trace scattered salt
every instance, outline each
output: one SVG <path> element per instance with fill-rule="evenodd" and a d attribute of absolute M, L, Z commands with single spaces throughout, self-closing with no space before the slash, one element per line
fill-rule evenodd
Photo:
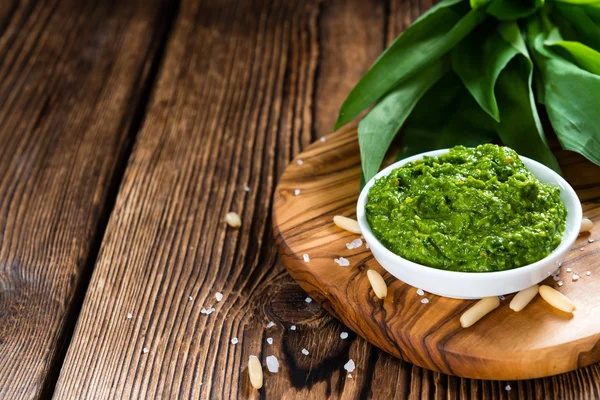
<path fill-rule="evenodd" d="M 276 325 L 273 321 L 270 321 L 267 325 L 266 327 L 267 329 L 272 327 Z"/>
<path fill-rule="evenodd" d="M 217 292 L 216 294 L 215 292 L 215 297 L 217 301 L 218 302 L 222 301 L 223 297 L 223 294 L 219 292 Z"/>
<path fill-rule="evenodd" d="M 190 295 L 188 298 L 189 301 L 192 301 L 193 299 L 192 295 L 191 297 Z"/>
<path fill-rule="evenodd" d="M 593 238 L 589 238 L 588 241 L 588 243 L 593 243 L 594 241 L 594 239 Z"/>
<path fill-rule="evenodd" d="M 303 257 L 304 262 L 309 262 L 310 260 L 310 258 L 308 254 L 304 254 Z"/>
<path fill-rule="evenodd" d="M 363 243 L 363 241 L 359 238 L 360 239 L 355 239 L 349 243 L 346 244 L 346 247 L 350 250 L 361 247 Z"/>
<path fill-rule="evenodd" d="M 238 343 L 238 339 L 236 338 L 232 338 L 231 341 L 232 344 L 234 345 Z"/>
<path fill-rule="evenodd" d="M 505 296 L 501 295 L 498 296 L 498 297 L 500 301 L 501 301 L 505 300 Z"/>
<path fill-rule="evenodd" d="M 309 354 L 309 351 L 306 349 L 304 348 L 301 350 L 302 354 L 307 355 Z"/>
<path fill-rule="evenodd" d="M 590 270 L 589 272 L 588 270 L 586 273 L 587 276 L 590 276 L 591 274 Z"/>
<path fill-rule="evenodd" d="M 506 385 L 505 388 L 506 391 L 510 391 L 511 390 L 511 386 L 510 385 Z"/>
<path fill-rule="evenodd" d="M 352 374 L 348 374 L 347 376 L 350 380 L 351 379 L 353 378 Z"/>
<path fill-rule="evenodd" d="M 334 263 L 335 262 L 339 265 L 343 267 L 348 266 L 350 265 L 349 260 L 343 257 L 338 258 L 334 259 Z"/>
<path fill-rule="evenodd" d="M 340 337 L 341 339 L 345 340 L 349 336 L 347 332 L 341 332 Z"/>
<path fill-rule="evenodd" d="M 573 272 L 572 271 L 572 269 L 571 268 L 567 268 L 566 272 L 567 271 L 569 273 Z"/>
<path fill-rule="evenodd" d="M 205 309 L 205 314 L 208 315 L 209 315 L 215 311 L 216 309 L 213 307 L 210 308 L 206 310 Z"/>
<path fill-rule="evenodd" d="M 150 351 L 149 350 L 148 348 L 143 348 L 143 353 L 146 354 Z"/>
<path fill-rule="evenodd" d="M 273 339 L 269 337 L 269 338 L 266 339 L 267 343 L 270 345 L 272 345 L 273 341 Z"/>
<path fill-rule="evenodd" d="M 297 196 L 300 194 L 300 189 L 295 189 L 294 191 L 294 195 Z"/>
<path fill-rule="evenodd" d="M 128 313 L 127 315 L 127 319 L 132 319 L 133 316 L 132 313 Z"/>
<path fill-rule="evenodd" d="M 250 192 L 250 187 L 249 186 L 245 186 L 244 189 L 246 192 Z"/>
<path fill-rule="evenodd" d="M 572 279 L 574 281 L 576 281 L 581 277 L 577 274 L 573 274 Z"/>
<path fill-rule="evenodd" d="M 279 368 L 279 364 L 278 360 L 275 356 L 271 355 L 271 356 L 266 357 L 266 362 L 268 370 L 272 373 L 277 373 Z"/>
<path fill-rule="evenodd" d="M 563 285 L 563 281 L 559 280 L 557 283 L 559 287 L 562 287 Z"/>
<path fill-rule="evenodd" d="M 290 325 L 290 330 L 295 331 L 296 329 L 296 325 L 292 325 L 291 327 Z"/>
<path fill-rule="evenodd" d="M 353 360 L 351 359 L 344 365 L 344 369 L 349 372 L 353 372 L 355 369 L 355 364 Z"/>
<path fill-rule="evenodd" d="M 429 300 L 427 298 L 423 298 L 421 301 L 421 303 L 425 304 L 429 303 Z"/>
<path fill-rule="evenodd" d="M 424 291 L 422 289 L 418 288 L 416 292 L 418 295 L 422 296 L 424 295 Z"/>
<path fill-rule="evenodd" d="M 326 137 L 324 136 L 323 135 L 320 139 L 321 142 L 325 142 L 326 141 Z"/>
<path fill-rule="evenodd" d="M 581 246 L 580 251 L 584 251 L 584 247 L 582 247 Z"/>
<path fill-rule="evenodd" d="M 308 297 L 306 297 L 305 300 L 306 303 L 310 303 L 312 302 L 312 298 Z"/>
<path fill-rule="evenodd" d="M 298 159 L 300 160 L 297 160 L 297 164 L 299 165 L 303 165 L 304 161 L 302 159 Z"/>
<path fill-rule="evenodd" d="M 553 276 L 553 280 L 555 281 L 559 281 L 560 279 L 561 278 L 557 275 L 555 276 Z"/>

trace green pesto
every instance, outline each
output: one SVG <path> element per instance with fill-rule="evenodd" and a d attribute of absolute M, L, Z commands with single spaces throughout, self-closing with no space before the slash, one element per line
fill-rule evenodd
<path fill-rule="evenodd" d="M 540 182 L 524 165 L 514 150 L 487 143 L 476 148 L 454 147 L 447 154 L 437 157 L 426 157 L 393 170 L 390 174 L 377 180 L 369 192 L 366 213 L 368 222 L 374 234 L 385 247 L 404 258 L 417 263 L 440 269 L 470 272 L 485 272 L 505 270 L 520 267 L 542 259 L 552 252 L 560 243 L 566 223 L 567 210 L 560 199 L 560 189 Z"/>

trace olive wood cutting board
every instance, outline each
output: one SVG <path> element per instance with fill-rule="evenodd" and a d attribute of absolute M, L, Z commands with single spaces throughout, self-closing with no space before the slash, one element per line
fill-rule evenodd
<path fill-rule="evenodd" d="M 571 315 L 552 308 L 539 295 L 522 311 L 516 314 L 508 306 L 512 296 L 507 296 L 498 308 L 470 328 L 462 329 L 458 318 L 474 302 L 440 297 L 427 293 L 421 297 L 415 288 L 398 280 L 384 271 L 364 244 L 359 248 L 350 250 L 345 245 L 359 236 L 337 228 L 331 220 L 336 214 L 355 218 L 355 206 L 359 192 L 360 166 L 359 150 L 355 127 L 339 131 L 313 144 L 295 158 L 285 170 L 277 187 L 274 201 L 273 222 L 283 260 L 290 274 L 308 294 L 351 329 L 379 348 L 401 359 L 434 371 L 470 378 L 505 380 L 537 378 L 562 373 L 600 361 L 600 168 L 576 154 L 558 149 L 556 153 L 565 177 L 576 190 L 582 202 L 584 214 L 595 223 L 592 233 L 581 233 L 567 257 L 560 272 L 561 288 L 551 277 L 543 283 L 556 288 L 573 300 L 578 309 Z M 366 275 L 367 269 L 375 269 L 382 274 L 388 286 L 388 296 L 382 301 L 375 297 Z M 344 268 L 333 261 L 340 256 L 347 258 L 351 264 Z M 571 280 L 574 272 L 580 276 L 578 281 Z M 308 254 L 310 261 L 304 262 L 303 254 Z"/>

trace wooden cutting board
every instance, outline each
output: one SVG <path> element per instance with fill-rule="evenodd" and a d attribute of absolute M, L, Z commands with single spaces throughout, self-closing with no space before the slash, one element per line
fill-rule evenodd
<path fill-rule="evenodd" d="M 572 316 L 553 309 L 538 296 L 523 312 L 516 313 L 509 309 L 510 296 L 501 302 L 501 306 L 471 328 L 463 329 L 459 323 L 459 316 L 473 303 L 469 301 L 444 298 L 429 294 L 419 296 L 416 289 L 396 279 L 384 271 L 363 244 L 359 249 L 348 250 L 346 244 L 360 236 L 339 229 L 331 222 L 334 215 L 354 217 L 359 188 L 360 170 L 359 151 L 355 128 L 348 128 L 328 136 L 325 141 L 318 141 L 296 157 L 283 173 L 275 194 L 273 222 L 283 260 L 290 274 L 308 294 L 350 328 L 376 346 L 397 357 L 428 369 L 462 377 L 501 380 L 525 379 L 556 375 L 600 361 L 600 168 L 573 153 L 560 150 L 556 152 L 566 178 L 577 191 L 583 205 L 584 215 L 596 222 L 592 233 L 581 234 L 568 255 L 561 272 L 562 288 L 551 277 L 544 283 L 557 288 L 575 302 L 578 308 Z M 379 271 L 388 283 L 388 296 L 382 301 L 377 299 L 370 288 L 366 273 L 369 268 Z M 333 261 L 341 255 L 350 261 L 350 266 L 343 268 Z M 573 272 L 581 276 L 577 282 L 572 280 Z M 303 261 L 303 254 L 308 254 L 310 262 Z M 587 239 L 597 239 L 591 244 Z"/>

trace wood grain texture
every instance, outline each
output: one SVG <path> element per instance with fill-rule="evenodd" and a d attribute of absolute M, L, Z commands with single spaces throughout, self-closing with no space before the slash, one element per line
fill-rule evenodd
<path fill-rule="evenodd" d="M 391 29 L 400 29 L 430 4 L 414 0 L 397 2 L 352 0 L 317 1 L 189 1 L 183 1 L 165 57 L 149 112 L 138 139 L 114 210 L 80 319 L 55 394 L 55 398 L 181 398 L 230 399 L 237 398 L 312 399 L 326 398 L 443 399 L 555 398 L 568 399 L 598 397 L 600 367 L 594 366 L 548 379 L 512 383 L 512 392 L 504 391 L 506 383 L 462 379 L 431 372 L 395 358 L 377 349 L 332 318 L 317 302 L 305 303 L 306 295 L 291 278 L 278 259 L 270 219 L 275 184 L 292 157 L 329 129 L 346 94 L 380 53 Z M 246 365 L 249 354 L 257 354 L 263 362 L 271 353 L 279 357 L 280 371 L 276 375 L 265 371 L 265 386 L 260 392 L 249 388 Z M 222 223 L 225 212 L 239 211 L 244 222 L 241 229 L 233 232 Z M 351 357 L 358 368 L 349 379 L 342 366 Z M 208 316 L 201 314 L 201 308 L 215 305 L 216 311 Z M 213 297 L 217 290 L 226 295 L 220 304 Z M 347 330 L 349 338 L 341 341 L 339 334 Z M 240 339 L 237 345 L 229 344 L 232 337 Z M 311 351 L 307 357 L 301 353 L 302 347 Z M 271 319 L 277 326 L 265 329 Z"/>
<path fill-rule="evenodd" d="M 0 399 L 35 398 L 50 386 L 55 362 L 60 362 L 64 354 L 63 341 L 69 334 L 69 316 L 75 317 L 78 305 L 76 295 L 96 248 L 107 211 L 105 207 L 115 172 L 128 142 L 129 127 L 148 75 L 148 70 L 154 54 L 153 31 L 163 24 L 157 20 L 160 2 L 154 1 L 152 9 L 139 2 L 104 2 L 97 4 L 74 1 L 2 2 L 0 8 L 0 196 Z"/>
<path fill-rule="evenodd" d="M 486 379 L 527 379 L 547 376 L 569 371 L 600 361 L 600 324 L 594 321 L 600 321 L 600 241 L 589 243 L 587 239 L 600 237 L 600 206 L 593 201 L 600 199 L 600 168 L 579 157 L 576 163 L 565 169 L 566 176 L 577 190 L 583 190 L 593 198 L 583 203 L 584 212 L 596 223 L 593 232 L 580 235 L 564 262 L 560 277 L 565 284 L 560 289 L 551 277 L 545 283 L 556 287 L 578 305 L 578 310 L 572 318 L 559 314 L 538 297 L 522 312 L 516 314 L 506 306 L 511 296 L 491 315 L 467 330 L 460 327 L 459 316 L 473 303 L 426 294 L 429 304 L 422 304 L 416 289 L 394 278 L 385 272 L 365 247 L 349 250 L 345 245 L 358 236 L 337 228 L 332 221 L 334 215 L 354 216 L 360 180 L 360 160 L 356 130 L 349 128 L 330 136 L 325 143 L 318 142 L 297 156 L 303 163 L 292 162 L 283 175 L 276 191 L 274 207 L 274 229 L 278 234 L 284 262 L 292 276 L 307 292 L 354 331 L 390 354 L 431 370 L 464 377 Z M 388 283 L 388 295 L 383 302 L 376 300 L 366 276 L 368 268 L 380 271 Z M 342 256 L 350 260 L 350 267 L 339 267 L 333 260 Z M 593 170 L 588 181 L 581 181 L 582 171 Z M 577 272 L 582 278 L 575 283 L 570 279 Z M 310 255 L 310 263 L 303 260 L 303 254 Z"/>

